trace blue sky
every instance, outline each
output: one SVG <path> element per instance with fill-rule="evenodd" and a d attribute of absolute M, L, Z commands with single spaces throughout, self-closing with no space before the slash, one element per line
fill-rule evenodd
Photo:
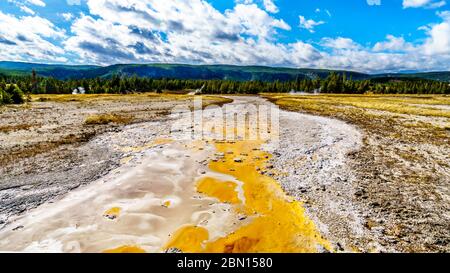
<path fill-rule="evenodd" d="M 0 4 L 0 60 L 74 64 L 96 64 L 174 62 L 178 63 L 260 65 L 319 68 L 348 69 L 369 73 L 388 72 L 450 70 L 450 7 L 446 0 L 294 0 L 131 0 L 2 0 Z"/>

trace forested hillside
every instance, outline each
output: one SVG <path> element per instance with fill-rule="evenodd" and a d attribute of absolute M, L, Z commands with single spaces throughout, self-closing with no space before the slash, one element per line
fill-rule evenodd
<path fill-rule="evenodd" d="M 411 74 L 369 74 L 340 70 L 313 69 L 254 66 L 210 65 L 159 64 L 121 64 L 103 67 L 101 66 L 86 66 L 54 65 L 12 62 L 0 62 L 0 73 L 10 76 L 28 76 L 34 69 L 40 76 L 55 78 L 61 80 L 75 80 L 99 78 L 110 78 L 115 75 L 119 75 L 123 77 L 146 77 L 154 79 L 162 79 L 167 78 L 185 80 L 220 80 L 243 81 L 263 81 L 267 82 L 284 81 L 294 81 L 298 79 L 324 79 L 333 73 L 344 75 L 355 80 L 365 80 L 379 78 L 402 79 L 406 78 L 409 79 L 416 78 L 441 81 L 450 81 L 450 72 L 438 72 Z"/>
<path fill-rule="evenodd" d="M 363 94 L 369 92 L 380 94 L 450 94 L 450 83 L 419 79 L 410 79 L 402 80 L 387 78 L 380 78 L 369 80 L 355 80 L 345 74 L 331 73 L 327 78 L 303 79 L 298 78 L 291 81 L 276 81 L 272 82 L 260 81 L 207 80 L 159 79 L 133 76 L 129 77 L 114 75 L 110 78 L 99 78 L 75 80 L 60 80 L 48 77 L 41 77 L 34 73 L 30 76 L 10 76 L 0 75 L 0 85 L 1 103 L 21 103 L 23 92 L 29 94 L 68 94 L 82 90 L 83 93 L 92 94 L 112 93 L 118 94 L 145 92 L 179 91 L 200 90 L 204 93 L 213 94 L 254 94 L 267 92 L 276 93 L 300 92 L 315 93 L 332 93 Z"/>

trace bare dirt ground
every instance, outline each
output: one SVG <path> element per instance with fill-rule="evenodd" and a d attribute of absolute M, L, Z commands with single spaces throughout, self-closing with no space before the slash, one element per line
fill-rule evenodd
<path fill-rule="evenodd" d="M 173 243 L 175 249 L 189 252 L 205 251 L 195 243 L 184 245 L 183 233 L 174 233 L 176 226 L 193 225 L 180 229 L 200 244 L 222 240 L 236 247 L 235 237 L 241 235 L 247 238 L 244 245 L 255 251 L 310 251 L 316 248 L 293 248 L 289 243 L 280 248 L 272 248 L 272 240 L 281 242 L 286 230 L 271 226 L 272 220 L 258 227 L 258 217 L 231 214 L 232 204 L 198 193 L 194 182 L 206 175 L 250 187 L 255 176 L 269 185 L 276 180 L 288 196 L 281 198 L 283 211 L 272 214 L 275 220 L 280 214 L 285 221 L 285 209 L 291 209 L 291 197 L 301 202 L 307 216 L 297 215 L 300 227 L 312 220 L 320 235 L 330 243 L 330 247 L 317 247 L 317 251 L 356 252 L 449 252 L 449 155 L 448 118 L 445 107 L 434 107 L 447 103 L 439 99 L 407 99 L 403 108 L 398 106 L 405 98 L 378 97 L 371 103 L 370 97 L 270 96 L 270 100 L 282 107 L 280 114 L 280 142 L 267 142 L 262 148 L 271 154 L 270 162 L 256 173 L 250 153 L 260 153 L 251 148 L 246 155 L 239 152 L 239 143 L 189 143 L 185 144 L 169 133 L 173 120 L 166 116 L 168 109 L 178 104 L 186 104 L 189 97 L 165 97 L 139 95 L 118 99 L 109 97 L 72 100 L 74 97 L 35 98 L 36 102 L 24 108 L 3 108 L 0 114 L 0 137 L 2 145 L 0 189 L 1 214 L 5 225 L 10 216 L 22 215 L 0 232 L 1 250 L 28 251 L 77 251 L 98 252 L 106 247 L 123 246 L 138 246 L 117 249 L 131 251 L 136 250 L 159 251 L 167 236 L 177 238 Z M 227 99 L 215 98 L 206 103 L 224 104 L 231 101 L 243 111 L 254 105 L 272 105 L 261 98 L 240 96 Z M 244 200 L 262 191 L 246 188 Z M 268 199 L 257 205 L 263 207 L 277 200 Z M 95 234 L 95 241 L 86 241 L 86 233 Z M 315 228 L 308 225 L 305 234 L 315 234 Z M 211 188 L 218 197 L 227 193 Z M 110 215 L 105 219 L 103 211 L 111 207 Z M 220 157 L 215 149 L 219 147 L 225 149 Z M 244 231 L 247 224 L 254 229 L 249 233 Z M 204 239 L 204 230 L 209 231 L 210 239 Z M 228 155 L 228 149 L 236 150 L 234 155 Z M 236 230 L 236 225 L 245 228 Z M 16 116 L 26 118 L 24 122 Z"/>
<path fill-rule="evenodd" d="M 116 149 L 108 143 L 100 141 L 90 141 L 97 136 L 110 132 L 120 132 L 123 126 L 165 119 L 175 105 L 184 105 L 193 100 L 192 96 L 145 94 L 141 95 L 44 95 L 34 96 L 32 102 L 22 106 L 0 107 L 0 227 L 7 223 L 9 217 L 25 212 L 46 202 L 53 201 L 70 191 L 104 176 L 113 169 L 119 166 L 120 161 L 124 156 L 124 152 Z M 205 105 L 213 103 L 222 104 L 227 101 L 220 98 L 204 98 Z"/>
<path fill-rule="evenodd" d="M 210 251 L 260 251 L 264 252 L 327 251 L 355 251 L 353 237 L 369 238 L 360 210 L 352 201 L 354 173 L 347 165 L 347 154 L 360 148 L 362 140 L 359 131 L 343 122 L 296 113 L 281 111 L 279 118 L 280 140 L 271 139 L 261 147 L 273 156 L 269 165 L 257 162 L 264 159 L 263 154 L 255 144 L 234 142 L 213 144 L 207 141 L 182 142 L 176 135 L 168 135 L 173 119 L 139 123 L 101 134 L 86 143 L 87 149 L 104 147 L 122 159 L 119 166 L 90 184 L 75 190 L 53 204 L 48 203 L 17 218 L 0 233 L 0 249 L 12 251 L 97 252 L 110 248 L 116 251 L 161 251 L 168 237 L 173 239 L 169 246 L 177 251 L 196 252 L 205 250 L 196 245 L 198 235 L 207 244 L 212 244 Z M 232 203 L 218 201 L 214 196 L 226 199 L 229 195 L 225 189 L 215 188 L 215 182 L 203 189 L 214 195 L 209 197 L 197 192 L 196 181 L 216 181 L 236 182 L 240 200 L 249 206 L 251 213 L 246 214 Z M 272 105 L 260 97 L 230 97 L 239 114 L 256 105 Z M 306 214 L 292 201 L 292 197 L 302 202 Z M 279 181 L 287 195 L 273 188 Z M 104 216 L 105 210 L 114 215 L 114 221 Z M 85 172 L 83 163 L 77 170 L 81 175 Z M 207 121 L 214 113 L 205 112 Z M 47 171 L 42 176 L 52 178 Z M 161 138 L 172 141 L 157 142 Z M 185 231 L 190 239 L 183 239 Z M 88 155 L 92 160 L 96 160 L 96 156 Z M 181 122 L 185 126 L 189 126 L 189 122 Z M 216 151 L 221 146 L 224 152 Z M 209 236 L 203 237 L 206 229 Z M 47 190 L 51 196 L 56 193 Z M 263 193 L 261 197 L 252 199 Z"/>
<path fill-rule="evenodd" d="M 284 96 L 271 95 L 269 99 L 287 110 L 340 119 L 359 128 L 363 138 L 362 146 L 347 155 L 347 167 L 354 176 L 347 192 L 342 192 L 351 203 L 358 208 L 364 222 L 363 237 L 348 232 L 349 239 L 355 247 L 361 251 L 420 252 L 450 252 L 450 166 L 450 138 L 449 134 L 450 122 L 449 101 L 448 97 L 436 96 Z M 302 195 L 312 199 L 312 203 L 320 202 L 313 190 L 301 188 Z M 335 191 L 331 191 L 330 195 L 336 195 Z M 328 194 L 328 188 L 322 190 Z M 316 210 L 313 205 L 312 211 Z"/>

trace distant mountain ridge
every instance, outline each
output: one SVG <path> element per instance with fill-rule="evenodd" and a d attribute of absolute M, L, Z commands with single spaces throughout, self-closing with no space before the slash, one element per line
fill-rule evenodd
<path fill-rule="evenodd" d="M 0 74 L 21 76 L 26 75 L 30 75 L 33 68 L 39 76 L 52 77 L 63 80 L 72 79 L 97 78 L 95 77 L 107 78 L 116 74 L 128 76 L 135 75 L 141 77 L 158 78 L 186 79 L 205 80 L 224 80 L 247 81 L 253 80 L 268 81 L 285 81 L 308 78 L 312 79 L 317 78 L 325 78 L 332 72 L 343 74 L 345 73 L 347 77 L 356 80 L 377 79 L 381 80 L 406 79 L 423 79 L 450 82 L 450 72 L 401 73 L 372 74 L 368 74 L 351 71 L 339 70 L 292 68 L 257 66 L 211 65 L 164 64 L 120 64 L 108 66 L 82 65 L 59 65 L 17 62 L 0 61 Z"/>

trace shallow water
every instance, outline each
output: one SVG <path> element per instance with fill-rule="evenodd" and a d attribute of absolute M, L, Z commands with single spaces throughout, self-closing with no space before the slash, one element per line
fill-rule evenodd
<path fill-rule="evenodd" d="M 155 139 L 142 147 L 125 147 L 127 152 L 144 154 L 138 161 L 130 157 L 123 161 L 124 165 L 107 176 L 81 189 L 75 190 L 59 201 L 42 206 L 21 217 L 0 232 L 0 251 L 60 252 L 159 252 L 174 248 L 186 252 L 315 252 L 319 247 L 330 248 L 329 244 L 321 237 L 314 224 L 307 216 L 301 204 L 285 194 L 277 182 L 267 174 L 273 171 L 268 164 L 271 155 L 262 149 L 266 141 L 256 140 L 222 141 L 185 141 L 167 138 Z M 243 103 L 242 108 L 248 107 Z"/>

